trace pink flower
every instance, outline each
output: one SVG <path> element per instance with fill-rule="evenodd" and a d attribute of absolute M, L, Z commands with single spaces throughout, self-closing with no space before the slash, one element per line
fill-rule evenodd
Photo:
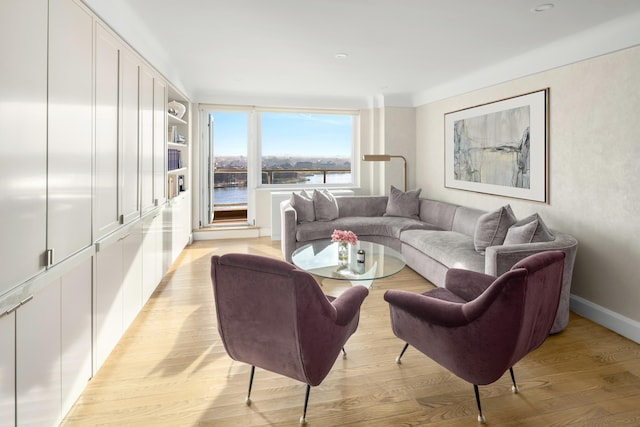
<path fill-rule="evenodd" d="M 346 242 L 352 245 L 357 244 L 358 239 L 355 233 L 351 231 L 343 230 L 334 230 L 331 236 L 332 242 Z"/>

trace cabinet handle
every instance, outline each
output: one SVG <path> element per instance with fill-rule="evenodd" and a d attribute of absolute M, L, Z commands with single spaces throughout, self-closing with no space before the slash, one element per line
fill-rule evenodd
<path fill-rule="evenodd" d="M 52 249 L 47 249 L 46 252 L 46 266 L 47 268 L 51 267 L 54 263 L 54 250 Z"/>
<path fill-rule="evenodd" d="M 2 315 L 8 315 L 17 310 L 18 308 L 27 303 L 33 299 L 33 295 L 30 295 L 30 296 L 23 300 L 19 302 L 15 305 L 6 310 Z"/>
<path fill-rule="evenodd" d="M 30 295 L 30 296 L 23 300 L 18 304 L 23 305 L 27 303 L 33 299 L 33 295 Z"/>
<path fill-rule="evenodd" d="M 8 315 L 10 314 L 20 307 L 22 305 L 21 301 L 14 306 L 6 310 L 3 314 L 4 315 Z"/>
<path fill-rule="evenodd" d="M 117 240 L 118 242 L 123 240 L 127 238 L 128 236 L 129 238 L 130 233 L 129 233 L 125 234 L 125 235 L 121 237 Z"/>

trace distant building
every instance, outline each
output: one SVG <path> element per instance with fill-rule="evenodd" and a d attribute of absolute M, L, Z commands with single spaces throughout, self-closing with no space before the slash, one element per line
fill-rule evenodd
<path fill-rule="evenodd" d="M 313 163 L 308 161 L 299 161 L 301 162 L 296 162 L 295 167 L 295 169 L 313 169 Z"/>

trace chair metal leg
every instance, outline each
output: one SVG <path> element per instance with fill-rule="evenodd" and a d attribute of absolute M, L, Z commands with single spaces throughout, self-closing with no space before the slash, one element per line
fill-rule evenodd
<path fill-rule="evenodd" d="M 248 393 L 245 402 L 247 406 L 250 406 L 251 405 L 251 401 L 250 394 L 251 396 L 252 385 L 254 377 L 255 370 L 255 366 L 252 365 L 251 367 L 250 380 L 249 384 Z"/>
<path fill-rule="evenodd" d="M 300 419 L 300 425 L 306 425 L 306 415 L 309 397 L 311 385 L 307 384 L 304 405 L 303 414 Z"/>
<path fill-rule="evenodd" d="M 346 359 L 347 358 L 347 354 L 344 348 L 345 347 L 342 347 L 343 359 Z"/>
<path fill-rule="evenodd" d="M 482 413 L 480 399 L 478 385 L 474 384 L 474 389 L 478 411 L 478 422 L 482 424 L 484 424 L 486 421 Z"/>
<path fill-rule="evenodd" d="M 512 386 L 512 391 L 515 395 L 516 394 L 520 391 L 519 390 L 516 383 L 514 374 L 513 369 L 514 368 L 510 368 L 510 373 L 513 385 Z"/>
<path fill-rule="evenodd" d="M 402 350 L 399 356 L 397 356 L 395 361 L 396 361 L 397 364 L 401 364 L 401 359 L 405 352 L 409 346 L 408 342 L 407 344 L 406 342 L 405 345 Z"/>

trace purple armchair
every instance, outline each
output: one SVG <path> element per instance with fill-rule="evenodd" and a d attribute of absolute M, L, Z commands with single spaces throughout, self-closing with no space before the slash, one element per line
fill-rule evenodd
<path fill-rule="evenodd" d="M 326 297 L 313 276 L 283 261 L 260 256 L 243 254 L 228 254 L 211 258 L 211 274 L 219 333 L 228 354 L 232 359 L 252 365 L 246 404 L 250 405 L 251 388 L 256 366 L 300 381 L 307 384 L 303 413 L 299 423 L 305 424 L 310 387 L 319 385 L 329 372 L 346 341 L 358 328 L 360 305 L 368 294 L 368 288 L 357 286 L 349 289 L 336 299 Z"/>
<path fill-rule="evenodd" d="M 450 269 L 446 276 L 444 288 L 436 288 L 421 295 L 399 290 L 388 290 L 383 298 L 389 303 L 393 333 L 407 343 L 395 362 L 400 363 L 400 359 L 409 345 L 414 347 L 459 377 L 473 384 L 479 413 L 478 422 L 485 423 L 481 408 L 478 386 L 493 383 L 509 369 L 513 383 L 512 392 L 518 393 L 512 366 L 544 342 L 552 327 L 560 298 L 565 254 L 559 251 L 549 251 L 532 255 L 515 264 L 511 270 L 498 277 L 465 270 Z"/>

